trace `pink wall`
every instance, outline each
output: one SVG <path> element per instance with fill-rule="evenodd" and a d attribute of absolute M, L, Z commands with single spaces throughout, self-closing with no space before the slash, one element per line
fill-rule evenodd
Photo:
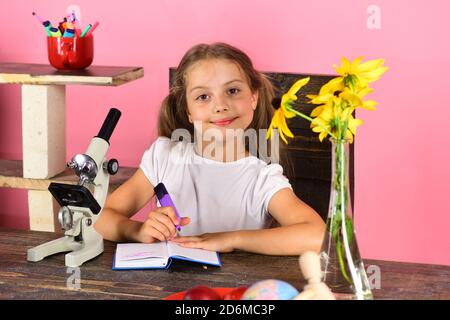
<path fill-rule="evenodd" d="M 390 69 L 374 87 L 373 99 L 379 102 L 379 110 L 373 113 L 361 111 L 360 115 L 366 123 L 359 129 L 356 146 L 356 224 L 361 252 L 364 258 L 443 264 L 450 265 L 450 241 L 447 230 L 450 225 L 447 183 L 450 179 L 450 161 L 449 140 L 450 96 L 446 91 L 449 84 L 450 48 L 448 41 L 450 3 L 443 1 L 389 1 L 385 0 L 301 1 L 180 0 L 174 1 L 141 1 L 133 0 L 122 2 L 80 0 L 72 2 L 42 0 L 38 1 L 0 1 L 0 61 L 13 62 L 46 63 L 45 34 L 31 15 L 33 10 L 56 23 L 70 3 L 81 6 L 83 24 L 98 20 L 101 24 L 95 33 L 95 64 L 141 66 L 145 67 L 145 77 L 129 84 L 114 88 L 102 87 L 72 86 L 67 88 L 67 158 L 84 150 L 111 106 L 121 108 L 123 115 L 113 136 L 109 156 L 118 158 L 122 165 L 137 166 L 143 152 L 155 137 L 156 119 L 159 103 L 168 90 L 168 67 L 176 66 L 183 53 L 192 45 L 199 42 L 226 41 L 245 50 L 260 70 L 319 73 L 330 73 L 343 55 L 352 58 L 363 55 L 367 58 L 385 58 Z M 19 86 L 0 85 L 0 158 L 21 159 L 21 103 Z M 26 190 L 0 189 L 0 227 L 28 228 Z M 381 30 L 368 30 L 366 8 L 373 3 L 381 8 Z"/>

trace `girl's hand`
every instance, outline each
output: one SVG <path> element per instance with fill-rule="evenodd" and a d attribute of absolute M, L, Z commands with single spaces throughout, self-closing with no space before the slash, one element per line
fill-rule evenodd
<path fill-rule="evenodd" d="M 191 248 L 198 248 L 212 251 L 223 252 L 231 252 L 235 249 L 235 245 L 237 237 L 237 232 L 221 232 L 219 233 L 208 233 L 197 236 L 180 236 L 171 240 L 181 246 Z"/>
<path fill-rule="evenodd" d="M 148 219 L 141 226 L 138 231 L 137 237 L 137 241 L 144 243 L 151 243 L 157 241 L 167 241 L 177 236 L 176 224 L 182 226 L 189 224 L 190 220 L 188 217 L 182 217 L 181 221 L 179 221 L 173 208 L 169 206 L 165 207 L 159 207 L 149 213 Z"/>

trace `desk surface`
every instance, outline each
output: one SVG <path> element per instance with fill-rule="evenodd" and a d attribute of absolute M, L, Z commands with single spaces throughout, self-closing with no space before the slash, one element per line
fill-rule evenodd
<path fill-rule="evenodd" d="M 298 268 L 298 257 L 290 257 L 268 256 L 239 252 L 220 255 L 223 263 L 222 268 L 204 266 L 186 262 L 175 262 L 170 270 L 152 270 L 112 271 L 111 266 L 116 244 L 105 240 L 105 250 L 103 254 L 86 263 L 80 268 L 81 288 L 77 290 L 67 288 L 67 282 L 71 283 L 69 278 L 74 272 L 68 271 L 64 265 L 64 254 L 55 255 L 36 263 L 26 261 L 27 249 L 59 237 L 54 233 L 21 231 L 0 229 L 0 299 L 161 299 L 171 294 L 200 284 L 215 287 L 228 287 L 249 286 L 257 281 L 272 278 L 287 281 L 301 291 L 305 283 Z M 450 299 L 450 266 L 427 265 L 373 260 L 365 260 L 365 266 L 377 265 L 381 272 L 381 289 L 375 289 L 373 292 L 376 299 Z"/>

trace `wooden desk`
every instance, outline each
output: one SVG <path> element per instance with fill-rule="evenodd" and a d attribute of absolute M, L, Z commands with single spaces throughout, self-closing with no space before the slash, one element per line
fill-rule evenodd
<path fill-rule="evenodd" d="M 58 237 L 55 233 L 18 231 L 0 229 L 0 299 L 161 299 L 171 294 L 200 284 L 215 287 L 227 287 L 248 286 L 259 280 L 274 278 L 287 281 L 301 291 L 305 283 L 299 270 L 297 257 L 282 257 L 258 255 L 242 252 L 237 252 L 221 255 L 222 268 L 208 267 L 186 262 L 175 262 L 170 270 L 112 271 L 112 259 L 115 249 L 114 243 L 105 240 L 105 250 L 103 254 L 81 266 L 80 270 L 81 286 L 79 290 L 69 289 L 66 284 L 73 273 L 64 266 L 64 253 L 50 257 L 36 263 L 26 261 L 27 249 Z M 364 265 L 377 265 L 381 270 L 381 289 L 373 290 L 375 299 L 450 299 L 450 266 L 445 266 L 366 260 Z"/>
<path fill-rule="evenodd" d="M 0 63 L 0 84 L 22 84 L 22 124 L 23 162 L 3 160 L 0 164 L 0 187 L 26 187 L 31 180 L 38 183 L 41 179 L 43 185 L 49 184 L 49 179 L 59 175 L 67 176 L 66 165 L 66 113 L 65 109 L 66 85 L 119 86 L 143 77 L 144 71 L 142 67 L 92 66 L 83 70 L 74 70 L 62 71 L 45 64 Z M 55 217 L 59 207 L 49 192 L 35 187 L 37 183 L 31 183 L 31 187 L 28 193 L 28 201 L 30 225 L 30 230 L 49 231 L 55 231 Z M 16 173 L 19 168 L 22 172 Z M 80 149 L 80 153 L 85 151 Z"/>

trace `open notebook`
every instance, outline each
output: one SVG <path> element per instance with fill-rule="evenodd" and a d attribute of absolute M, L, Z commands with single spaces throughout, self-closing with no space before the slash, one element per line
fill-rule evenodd
<path fill-rule="evenodd" d="M 113 270 L 149 269 L 156 269 L 169 268 L 173 258 L 175 259 L 185 260 L 215 266 L 222 266 L 217 252 L 200 249 L 190 248 L 183 247 L 173 242 L 160 242 L 151 244 L 139 243 L 121 243 L 117 244 L 116 253 L 113 262 Z"/>

